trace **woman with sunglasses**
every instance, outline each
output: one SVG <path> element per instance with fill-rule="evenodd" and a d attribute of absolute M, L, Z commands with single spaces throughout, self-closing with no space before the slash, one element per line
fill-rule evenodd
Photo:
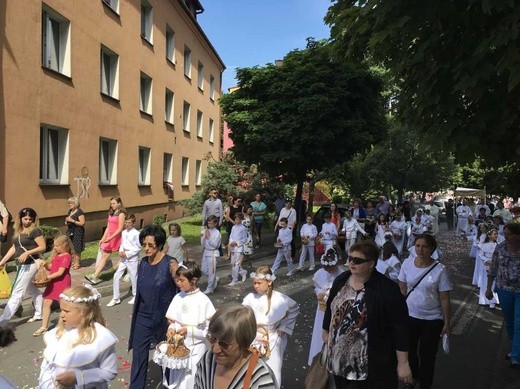
<path fill-rule="evenodd" d="M 450 334 L 450 291 L 452 287 L 446 267 L 432 258 L 437 246 L 435 238 L 429 234 L 422 234 L 415 237 L 415 257 L 411 256 L 403 262 L 398 278 L 401 291 L 406 298 L 410 319 L 410 334 L 411 340 L 409 354 L 409 360 L 413 375 L 414 383 L 418 381 L 421 389 L 428 389 L 432 387 L 437 350 L 441 336 Z"/>
<path fill-rule="evenodd" d="M 251 307 L 239 305 L 234 305 L 220 308 L 212 317 L 209 323 L 207 338 L 211 347 L 204 355 L 198 365 L 195 377 L 194 389 L 218 389 L 222 388 L 233 389 L 249 388 L 254 389 L 262 388 L 269 389 L 275 389 L 275 379 L 273 373 L 262 357 L 254 354 L 250 351 L 250 346 L 255 338 L 257 330 L 255 315 Z"/>
<path fill-rule="evenodd" d="M 401 294 L 398 285 L 374 269 L 379 255 L 379 250 L 372 241 L 362 241 L 351 246 L 349 252 L 349 270 L 336 277 L 331 288 L 323 322 L 323 341 L 328 344 L 327 357 L 328 370 L 334 375 L 336 389 L 349 388 L 387 388 L 398 389 L 398 378 L 408 384 L 412 379 L 408 358 L 409 336 L 409 319 L 405 299 Z"/>
<path fill-rule="evenodd" d="M 13 244 L 6 254 L 0 261 L 0 268 L 3 268 L 6 263 L 12 258 L 16 258 L 17 272 L 11 295 L 7 303 L 3 313 L 0 317 L 0 323 L 10 320 L 21 305 L 26 291 L 32 298 L 35 312 L 34 316 L 27 322 L 42 321 L 42 314 L 43 298 L 41 292 L 32 282 L 40 263 L 39 255 L 45 252 L 46 246 L 42 231 L 39 227 L 39 221 L 36 212 L 31 208 L 23 208 L 17 215 L 14 226 Z"/>
<path fill-rule="evenodd" d="M 171 302 L 177 292 L 174 276 L 177 269 L 177 263 L 174 258 L 167 255 L 162 251 L 166 240 L 166 232 L 161 226 L 147 226 L 140 232 L 139 239 L 144 249 L 145 256 L 141 260 L 138 268 L 137 285 L 128 346 L 129 351 L 133 349 L 130 385 L 130 389 L 141 389 L 147 387 L 147 375 L 149 355 L 149 348 L 153 349 L 159 342 L 165 339 L 168 327 L 168 321 L 166 317 L 166 313 Z"/>

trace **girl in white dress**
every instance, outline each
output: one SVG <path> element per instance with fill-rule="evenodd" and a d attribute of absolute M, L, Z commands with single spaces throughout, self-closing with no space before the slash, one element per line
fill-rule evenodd
<path fill-rule="evenodd" d="M 386 217 L 384 214 L 379 214 L 378 217 L 376 227 L 376 234 L 375 241 L 377 245 L 381 248 L 384 244 L 386 241 L 385 237 L 386 233 L 390 231 L 389 226 L 387 222 Z"/>
<path fill-rule="evenodd" d="M 197 364 L 208 349 L 206 339 L 208 329 L 209 321 L 216 311 L 210 299 L 198 288 L 197 284 L 202 274 L 200 268 L 195 262 L 188 261 L 179 266 L 176 272 L 177 284 L 181 292 L 175 295 L 166 313 L 166 316 L 170 324 L 167 332 L 167 338 L 171 339 L 177 334 L 184 336 L 184 344 L 190 351 L 188 367 L 185 369 L 169 369 L 169 377 L 163 377 L 163 385 L 167 388 L 191 389 L 194 385 L 194 380 Z"/>
<path fill-rule="evenodd" d="M 320 262 L 322 266 L 313 276 L 314 288 L 316 295 L 318 304 L 316 312 L 309 353 L 308 364 L 311 365 L 312 360 L 317 353 L 321 351 L 323 343 L 322 336 L 322 325 L 327 301 L 332 284 L 335 278 L 345 270 L 338 268 L 338 256 L 334 249 L 329 249 L 326 253 L 322 255 Z"/>
<path fill-rule="evenodd" d="M 401 263 L 398 257 L 398 251 L 394 244 L 389 241 L 384 244 L 382 250 L 382 259 L 378 259 L 376 267 L 377 271 L 384 275 L 392 280 L 397 283 L 399 274 L 401 267 Z"/>
<path fill-rule="evenodd" d="M 260 266 L 256 271 L 250 275 L 252 279 L 255 292 L 248 294 L 244 299 L 242 304 L 249 306 L 253 309 L 257 323 L 257 337 L 253 343 L 253 347 L 257 348 L 265 358 L 267 363 L 272 370 L 276 378 L 276 389 L 280 388 L 281 384 L 281 371 L 284 353 L 288 340 L 288 336 L 292 335 L 298 314 L 300 310 L 299 305 L 285 294 L 275 291 L 273 282 L 275 278 L 268 266 Z"/>
<path fill-rule="evenodd" d="M 470 257 L 475 258 L 475 263 L 472 281 L 472 284 L 480 288 L 481 286 L 481 275 L 483 271 L 483 262 L 479 258 L 479 245 L 484 242 L 486 238 L 487 230 L 487 226 L 485 223 L 481 223 L 478 227 L 476 235 L 473 236 L 471 249 L 470 252 Z M 487 281 L 487 279 L 483 287 L 485 288 Z"/>
<path fill-rule="evenodd" d="M 490 229 L 487 233 L 484 241 L 478 245 L 479 247 L 479 252 L 476 261 L 481 262 L 482 269 L 480 273 L 480 282 L 479 305 L 489 305 L 490 308 L 495 308 L 495 305 L 499 303 L 497 292 L 493 292 L 493 299 L 489 300 L 485 296 L 487 285 L 488 272 L 491 262 L 492 257 L 498 241 L 498 232 L 494 229 Z M 495 282 L 493 281 L 491 290 L 495 290 Z"/>
<path fill-rule="evenodd" d="M 60 296 L 60 320 L 58 326 L 44 334 L 45 347 L 39 379 L 39 389 L 51 389 L 69 387 L 97 389 L 103 389 L 108 388 L 108 382 L 113 380 L 117 374 L 117 358 L 115 346 L 117 342 L 117 337 L 105 327 L 105 321 L 101 313 L 99 302 L 101 296 L 98 291 L 89 285 L 67 288 Z"/>
<path fill-rule="evenodd" d="M 395 216 L 395 218 L 390 225 L 390 231 L 392 235 L 393 242 L 398 251 L 398 258 L 402 254 L 404 245 L 405 237 L 407 226 L 406 222 L 402 218 L 402 214 L 398 211 Z"/>

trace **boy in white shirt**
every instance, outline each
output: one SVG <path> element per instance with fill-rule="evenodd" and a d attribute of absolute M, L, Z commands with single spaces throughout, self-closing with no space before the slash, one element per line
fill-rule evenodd
<path fill-rule="evenodd" d="M 127 304 L 134 304 L 135 300 L 136 292 L 137 273 L 139 260 L 139 253 L 141 250 L 141 244 L 139 240 L 139 231 L 134 228 L 135 221 L 136 219 L 134 214 L 128 214 L 125 221 L 125 230 L 122 231 L 122 238 L 119 251 L 120 261 L 113 278 L 113 298 L 107 305 L 107 307 L 111 307 L 120 304 L 120 282 L 123 275 L 126 270 L 130 278 L 133 298 Z"/>
<path fill-rule="evenodd" d="M 321 241 L 325 248 L 326 253 L 328 249 L 334 248 L 338 234 L 338 232 L 335 224 L 331 222 L 331 214 L 327 212 L 324 216 L 324 222 L 320 233 Z"/>
<path fill-rule="evenodd" d="M 217 258 L 219 255 L 219 249 L 221 245 L 221 236 L 220 232 L 216 227 L 219 220 L 215 215 L 212 215 L 207 218 L 207 227 L 202 231 L 201 244 L 203 247 L 203 254 L 201 266 L 201 270 L 208 278 L 208 284 L 204 294 L 212 294 L 216 288 L 219 280 L 216 276 L 216 266 Z"/>
<path fill-rule="evenodd" d="M 302 245 L 300 258 L 299 265 L 295 270 L 300 271 L 304 269 L 304 262 L 308 252 L 309 258 L 309 263 L 310 265 L 309 270 L 312 271 L 315 269 L 315 261 L 314 254 L 315 240 L 318 234 L 316 226 L 313 223 L 313 218 L 311 214 L 307 214 L 306 220 L 306 224 L 301 227 L 300 234 Z"/>
<path fill-rule="evenodd" d="M 357 233 L 359 232 L 365 236 L 367 236 L 366 232 L 359 224 L 355 218 L 353 218 L 350 211 L 346 209 L 345 214 L 345 220 L 343 224 L 342 230 L 345 234 L 345 251 L 348 253 L 351 245 L 355 243 L 357 238 Z"/>
<path fill-rule="evenodd" d="M 233 286 L 237 285 L 239 273 L 242 277 L 241 283 L 245 282 L 247 275 L 247 271 L 242 268 L 241 266 L 244 256 L 244 246 L 248 239 L 248 232 L 246 227 L 241 223 L 244 217 L 242 213 L 235 213 L 234 220 L 234 226 L 232 227 L 229 239 L 229 244 L 230 258 L 232 269 L 232 281 L 227 286 Z"/>
<path fill-rule="evenodd" d="M 295 272 L 294 266 L 292 260 L 291 253 L 292 231 L 287 225 L 288 219 L 284 217 L 281 217 L 278 222 L 279 229 L 277 242 L 280 246 L 278 249 L 276 258 L 271 268 L 273 275 L 275 275 L 281 264 L 282 258 L 285 258 L 289 270 L 287 276 L 292 276 Z"/>

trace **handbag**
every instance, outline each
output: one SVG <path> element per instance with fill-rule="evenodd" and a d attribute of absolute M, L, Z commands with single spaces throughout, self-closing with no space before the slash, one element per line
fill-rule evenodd
<path fill-rule="evenodd" d="M 332 375 L 328 372 L 326 364 L 327 352 L 327 345 L 328 344 L 324 343 L 320 352 L 314 356 L 310 367 L 307 373 L 305 380 L 305 389 L 325 389 L 329 387 L 329 380 L 333 380 Z"/>
<path fill-rule="evenodd" d="M 259 353 L 254 352 L 251 357 L 249 361 L 248 368 L 245 375 L 243 383 L 243 389 L 250 389 L 251 380 L 254 369 L 260 357 Z"/>
<path fill-rule="evenodd" d="M 11 282 L 7 273 L 5 267 L 0 270 L 0 299 L 6 299 L 10 297 L 12 287 Z"/>

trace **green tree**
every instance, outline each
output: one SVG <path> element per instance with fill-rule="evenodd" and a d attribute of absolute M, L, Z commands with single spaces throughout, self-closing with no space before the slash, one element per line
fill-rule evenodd
<path fill-rule="evenodd" d="M 335 0 L 326 17 L 338 52 L 350 57 L 382 65 L 390 70 L 397 85 L 396 106 L 398 114 L 408 127 L 417 129 L 423 136 L 431 136 L 430 141 L 437 142 L 445 149 L 453 150 L 458 160 L 471 161 L 475 154 L 480 154 L 489 162 L 499 166 L 508 161 L 514 162 L 520 160 L 520 73 L 517 68 L 520 58 L 520 2 L 513 0 L 502 1 L 482 0 L 457 1 L 447 0 L 425 1 L 385 0 Z"/>
<path fill-rule="evenodd" d="M 275 177 L 280 177 L 283 181 L 297 183 L 296 201 L 298 205 L 303 184 L 314 169 L 321 169 L 347 160 L 356 152 L 362 150 L 382 137 L 385 128 L 384 113 L 384 100 L 381 95 L 382 83 L 380 78 L 363 68 L 334 56 L 329 43 L 309 39 L 306 50 L 295 50 L 286 55 L 281 66 L 269 64 L 263 67 L 243 68 L 237 70 L 238 90 L 223 96 L 220 101 L 224 117 L 232 131 L 230 135 L 235 145 L 233 151 L 237 158 L 248 163 L 258 163 L 260 169 Z"/>

